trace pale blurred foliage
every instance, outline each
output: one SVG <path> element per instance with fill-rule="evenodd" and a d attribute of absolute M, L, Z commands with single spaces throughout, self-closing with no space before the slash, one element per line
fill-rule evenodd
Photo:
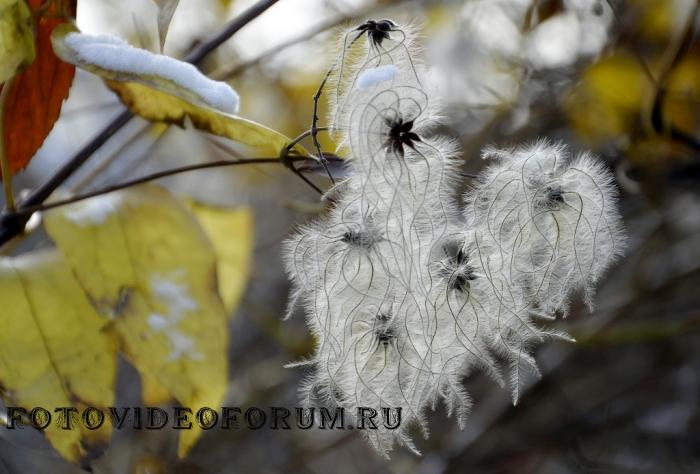
<path fill-rule="evenodd" d="M 469 381 L 476 407 L 463 432 L 444 422 L 444 412 L 430 419 L 431 439 L 419 445 L 423 458 L 398 450 L 388 462 L 373 454 L 356 433 L 337 431 L 209 431 L 186 461 L 175 461 L 176 432 L 118 432 L 104 459 L 95 462 L 95 472 L 147 472 L 138 463 L 175 472 L 501 472 L 505 473 L 634 472 L 697 472 L 700 467 L 700 353 L 699 325 L 700 241 L 696 216 L 700 214 L 698 152 L 652 129 L 648 115 L 664 56 L 686 22 L 694 0 L 612 0 L 617 15 L 601 0 L 602 13 L 594 15 L 587 0 L 540 0 L 535 10 L 529 0 L 387 1 L 366 15 L 414 21 L 421 26 L 425 65 L 445 107 L 444 134 L 461 139 L 466 171 L 480 170 L 479 152 L 485 144 L 508 145 L 545 136 L 599 152 L 607 166 L 615 168 L 622 191 L 622 215 L 630 235 L 630 254 L 601 282 L 595 311 L 590 315 L 577 303 L 561 328 L 577 336 L 577 344 L 554 343 L 536 354 L 545 378 L 524 392 L 521 404 L 512 408 L 508 395 L 480 375 Z M 256 215 L 256 264 L 246 297 L 232 323 L 231 374 L 227 404 L 234 406 L 296 406 L 301 372 L 282 369 L 283 364 L 309 354 L 312 344 L 301 317 L 281 323 L 288 287 L 279 256 L 281 241 L 294 225 L 299 225 L 323 210 L 314 192 L 281 166 L 196 172 L 163 182 L 176 192 L 223 204 L 251 203 Z M 334 37 L 326 31 L 232 77 L 229 82 L 242 95 L 242 114 L 293 136 L 306 130 L 311 122 L 312 96 L 333 56 Z M 250 150 L 188 130 L 134 121 L 98 152 L 71 185 L 83 190 L 179 164 L 231 157 L 231 151 L 249 156 Z M 225 71 L 332 18 L 374 5 L 373 1 L 327 0 L 282 0 L 204 62 L 203 72 Z M 80 72 L 58 125 L 17 185 L 32 186 L 63 162 L 119 110 L 116 98 L 96 78 Z M 82 0 L 79 23 L 86 31 L 114 33 L 156 50 L 155 6 L 147 0 Z M 180 56 L 254 1 L 182 0 L 164 52 Z M 696 137 L 700 136 L 700 49 L 695 41 L 671 74 L 663 110 L 665 121 Z M 8 472 L 22 464 L 24 472 L 79 472 L 50 453 L 35 433 L 19 446 L 4 435 L 0 442 L 1 472 Z M 120 380 L 120 403 L 139 405 L 133 373 Z M 97 179 L 85 179 L 97 168 L 104 168 Z M 332 143 L 322 134 L 323 147 L 332 152 Z M 324 188 L 329 182 L 312 177 Z"/>

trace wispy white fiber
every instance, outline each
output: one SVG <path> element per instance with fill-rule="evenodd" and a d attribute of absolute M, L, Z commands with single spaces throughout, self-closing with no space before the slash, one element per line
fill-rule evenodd
<path fill-rule="evenodd" d="M 571 156 L 565 146 L 542 141 L 514 149 L 494 149 L 484 152 L 491 165 L 472 184 L 463 207 L 457 204 L 456 144 L 435 133 L 438 117 L 430 94 L 423 88 L 408 35 L 397 25 L 381 48 L 363 36 L 361 46 L 366 55 L 340 53 L 344 62 L 331 95 L 335 105 L 332 125 L 339 130 L 348 152 L 348 178 L 333 190 L 333 207 L 321 218 L 304 226 L 284 242 L 283 253 L 292 288 L 287 316 L 301 308 L 316 344 L 312 356 L 298 364 L 311 369 L 301 389 L 304 401 L 342 407 L 351 415 L 359 407 L 402 408 L 402 425 L 394 430 L 383 427 L 362 432 L 377 451 L 386 456 L 396 442 L 418 453 L 410 435 L 414 426 L 427 437 L 425 411 L 442 403 L 463 429 L 472 404 L 463 380 L 475 371 L 483 371 L 502 387 L 508 383 L 516 403 L 525 380 L 540 375 L 532 350 L 548 338 L 571 339 L 567 334 L 548 328 L 547 323 L 567 312 L 571 295 L 578 291 L 591 306 L 594 286 L 612 261 L 622 253 L 624 242 L 612 176 L 592 155 Z M 390 65 L 398 71 L 389 80 L 375 81 Z"/>

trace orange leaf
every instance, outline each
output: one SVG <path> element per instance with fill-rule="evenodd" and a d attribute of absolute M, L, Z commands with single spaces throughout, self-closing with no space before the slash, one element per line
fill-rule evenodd
<path fill-rule="evenodd" d="M 11 170 L 13 174 L 25 168 L 53 127 L 59 115 L 63 101 L 67 96 L 74 75 L 75 67 L 62 61 L 54 54 L 50 38 L 53 29 L 67 20 L 63 16 L 63 8 L 65 3 L 71 15 L 75 16 L 77 0 L 62 0 L 52 2 L 50 6 L 39 19 L 36 26 L 36 60 L 13 79 L 5 107 L 5 150 L 9 160 Z M 27 0 L 32 11 L 37 11 L 45 0 Z"/>

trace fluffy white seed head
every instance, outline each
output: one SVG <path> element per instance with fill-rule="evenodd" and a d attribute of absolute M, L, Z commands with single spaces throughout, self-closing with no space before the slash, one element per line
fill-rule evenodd
<path fill-rule="evenodd" d="M 473 371 L 482 370 L 503 386 L 499 358 L 509 370 L 514 402 L 518 399 L 524 373 L 540 374 L 531 350 L 550 337 L 569 338 L 542 325 L 567 310 L 572 292 L 580 291 L 590 305 L 594 283 L 625 247 L 610 173 L 588 154 L 572 160 L 564 146 L 543 142 L 511 150 L 488 150 L 485 155 L 492 163 L 473 184 L 461 211 L 456 201 L 455 142 L 434 134 L 435 118 L 411 55 L 410 38 L 392 21 L 379 47 L 364 30 L 350 29 L 345 36 L 331 97 L 335 102 L 333 124 L 340 133 L 348 150 L 348 179 L 334 189 L 332 208 L 321 219 L 301 229 L 284 243 L 285 264 L 292 283 L 289 314 L 301 306 L 315 340 L 315 351 L 306 363 L 312 369 L 301 390 L 306 401 L 341 406 L 351 415 L 359 407 L 402 408 L 402 426 L 394 431 L 384 427 L 364 432 L 372 446 L 385 456 L 396 442 L 415 451 L 407 429 L 415 425 L 425 429 L 425 410 L 442 401 L 462 428 L 472 404 L 462 382 Z"/>

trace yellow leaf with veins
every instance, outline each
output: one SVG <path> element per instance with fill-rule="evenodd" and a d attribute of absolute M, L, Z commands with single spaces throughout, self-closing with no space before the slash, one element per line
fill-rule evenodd
<path fill-rule="evenodd" d="M 91 455 L 91 451 L 109 440 L 111 427 L 107 414 L 102 426 L 94 431 L 87 429 L 78 417 L 72 429 L 64 430 L 56 423 L 59 413 L 53 412 L 56 407 L 73 407 L 81 410 L 89 406 L 103 409 L 112 405 L 116 366 L 116 352 L 114 342 L 105 329 L 107 321 L 96 313 L 60 253 L 54 250 L 45 250 L 11 258 L 0 258 L 0 299 L 3 303 L 0 319 L 3 329 L 0 333 L 0 381 L 6 390 L 10 404 L 24 407 L 29 411 L 35 407 L 48 409 L 54 419 L 44 432 L 48 440 L 62 456 L 75 463 Z"/>
<path fill-rule="evenodd" d="M 147 185 L 116 193 L 112 193 L 48 212 L 45 218 L 47 231 L 70 263 L 81 284 L 102 315 L 113 320 L 114 327 L 126 356 L 145 378 L 143 400 L 164 400 L 164 390 L 182 405 L 194 409 L 221 406 L 227 385 L 227 348 L 228 344 L 227 313 L 218 292 L 217 255 L 211 241 L 193 213 L 162 188 Z M 193 429 L 180 432 L 179 455 L 184 456 L 203 432 L 195 423 Z M 249 229 L 241 225 L 239 234 L 228 235 L 230 245 L 237 246 L 239 241 L 247 242 Z M 247 268 L 239 271 L 247 275 Z"/>

